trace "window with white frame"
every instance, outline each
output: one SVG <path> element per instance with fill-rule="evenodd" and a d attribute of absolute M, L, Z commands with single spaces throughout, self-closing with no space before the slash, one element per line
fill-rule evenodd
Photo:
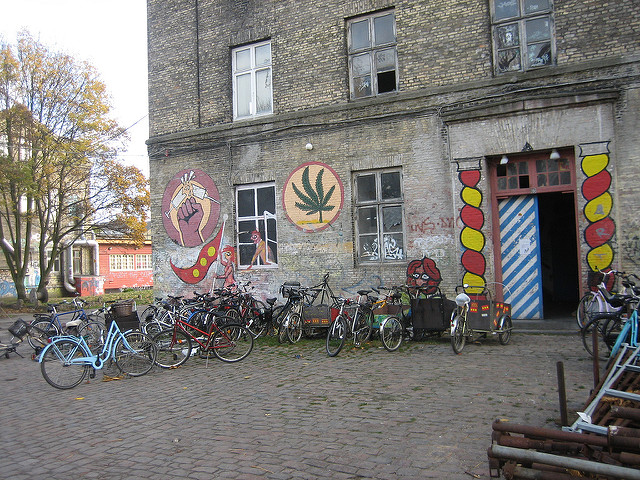
<path fill-rule="evenodd" d="M 271 41 L 262 42 L 233 49 L 232 54 L 233 86 L 233 107 L 234 119 L 248 118 L 273 113 Z"/>
<path fill-rule="evenodd" d="M 148 270 L 152 269 L 152 254 L 135 254 L 136 266 L 136 270 Z"/>
<path fill-rule="evenodd" d="M 384 93 L 398 91 L 398 77 L 395 18 L 394 11 L 386 11 L 352 19 L 347 22 L 348 40 L 350 90 L 352 99 L 374 96 Z"/>
<path fill-rule="evenodd" d="M 135 259 L 133 254 L 113 254 L 109 256 L 109 263 L 111 271 L 116 271 L 135 270 Z"/>
<path fill-rule="evenodd" d="M 491 0 L 493 21 L 494 63 L 496 73 L 504 73 L 516 71 L 524 71 L 551 65 L 555 62 L 555 47 L 552 17 L 552 0 Z"/>
<path fill-rule="evenodd" d="M 277 267 L 277 239 L 276 202 L 275 183 L 268 183 L 238 186 L 236 190 L 236 224 L 238 252 L 238 261 L 240 268 L 254 268 Z"/>
<path fill-rule="evenodd" d="M 354 173 L 355 197 L 355 218 L 357 253 L 357 258 L 360 263 L 379 263 L 399 261 L 405 260 L 403 209 L 402 173 L 400 169 L 386 169 Z"/>

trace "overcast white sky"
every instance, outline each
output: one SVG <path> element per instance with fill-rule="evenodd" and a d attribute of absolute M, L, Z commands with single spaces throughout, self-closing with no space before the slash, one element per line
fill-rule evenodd
<path fill-rule="evenodd" d="M 148 176 L 149 172 L 147 152 L 145 142 L 148 137 L 147 55 L 146 28 L 146 0 L 0 0 L 0 34 L 8 43 L 15 44 L 17 32 L 25 28 L 52 51 L 61 51 L 71 55 L 77 60 L 86 60 L 98 70 L 112 98 L 112 115 L 122 127 L 128 128 L 131 139 L 128 150 L 122 157 L 126 163 L 135 165 Z"/>

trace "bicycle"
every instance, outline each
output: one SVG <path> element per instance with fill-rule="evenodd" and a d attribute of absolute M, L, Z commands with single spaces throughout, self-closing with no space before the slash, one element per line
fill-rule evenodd
<path fill-rule="evenodd" d="M 398 350 L 401 345 L 404 338 L 412 338 L 413 334 L 412 330 L 408 326 L 408 322 L 403 310 L 401 300 L 402 296 L 401 287 L 380 287 L 381 290 L 388 290 L 382 300 L 374 301 L 373 310 L 381 310 L 389 306 L 393 312 L 380 321 L 379 330 L 380 340 L 386 350 L 392 352 Z M 402 315 L 402 319 L 398 316 Z"/>
<path fill-rule="evenodd" d="M 82 382 L 92 368 L 89 378 L 95 378 L 95 371 L 101 369 L 111 360 L 123 374 L 134 377 L 143 375 L 149 372 L 155 363 L 157 354 L 157 348 L 154 342 L 143 332 L 129 330 L 122 333 L 116 321 L 112 321 L 100 352 L 92 352 L 84 337 L 79 337 L 68 335 L 55 337 L 44 348 L 38 357 L 42 374 L 45 380 L 52 386 L 59 389 L 69 389 L 73 388 Z"/>
<path fill-rule="evenodd" d="M 326 340 L 326 348 L 327 354 L 331 357 L 337 356 L 344 346 L 347 337 L 352 338 L 353 342 L 356 347 L 366 342 L 370 339 L 373 329 L 373 314 L 372 309 L 373 301 L 369 297 L 370 290 L 359 290 L 357 299 L 353 300 L 342 297 L 335 298 L 335 306 L 331 309 L 336 313 L 335 318 L 328 330 Z M 349 314 L 350 307 L 355 309 L 353 314 Z"/>
<path fill-rule="evenodd" d="M 585 350 L 593 357 L 594 355 L 594 348 L 598 348 L 598 356 L 604 359 L 609 358 L 609 353 L 625 323 L 629 317 L 628 312 L 634 310 L 634 304 L 638 302 L 638 292 L 637 286 L 633 288 L 634 295 L 629 295 L 611 294 L 603 286 L 600 293 L 602 297 L 614 310 L 613 312 L 596 314 L 585 324 L 580 333 Z M 597 347 L 594 347 L 594 334 L 596 337 Z"/>
<path fill-rule="evenodd" d="M 48 314 L 35 314 L 34 319 L 29 325 L 27 340 L 30 346 L 37 352 L 47 344 L 50 338 L 66 333 L 79 332 L 85 325 L 91 321 L 97 322 L 98 321 L 94 316 L 97 311 L 90 315 L 85 312 L 84 306 L 88 303 L 79 298 L 74 298 L 72 302 L 65 301 L 54 304 L 48 304 Z M 66 305 L 71 303 L 74 305 L 74 309 L 62 312 L 58 312 L 58 308 L 62 305 Z M 63 325 L 62 318 L 68 316 L 72 317 Z"/>
<path fill-rule="evenodd" d="M 172 328 L 164 330 L 154 335 L 152 340 L 158 346 L 158 355 L 156 362 L 161 368 L 176 368 L 184 364 L 192 354 L 193 342 L 197 344 L 201 352 L 207 359 L 211 351 L 220 360 L 231 363 L 239 361 L 245 358 L 251 353 L 254 343 L 254 338 L 247 328 L 235 322 L 233 317 L 214 316 L 209 323 L 208 331 L 201 325 L 195 325 L 189 321 L 193 315 L 197 316 L 198 312 L 193 312 L 188 319 L 177 317 Z"/>
<path fill-rule="evenodd" d="M 607 302 L 603 292 L 610 292 L 607 288 L 607 276 L 613 276 L 614 278 L 621 278 L 621 282 L 624 288 L 622 295 L 626 295 L 632 290 L 636 283 L 630 278 L 633 276 L 638 278 L 635 274 L 627 275 L 623 272 L 613 270 L 607 271 L 598 270 L 594 273 L 600 274 L 600 281 L 595 289 L 588 292 L 580 299 L 576 312 L 576 318 L 579 328 L 583 329 L 586 324 L 596 315 L 602 313 L 614 313 L 620 310 L 620 306 L 616 307 Z"/>
<path fill-rule="evenodd" d="M 616 338 L 616 340 L 611 349 L 609 357 L 608 367 L 614 358 L 615 359 L 620 349 L 623 344 L 628 344 L 629 347 L 634 348 L 640 346 L 638 339 L 638 331 L 639 327 L 638 322 L 638 310 L 640 307 L 640 303 L 637 303 L 631 315 L 622 327 L 620 332 Z"/>

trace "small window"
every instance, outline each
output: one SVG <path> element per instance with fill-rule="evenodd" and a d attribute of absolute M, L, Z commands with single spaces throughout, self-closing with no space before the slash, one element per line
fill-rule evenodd
<path fill-rule="evenodd" d="M 232 53 L 233 83 L 233 99 L 234 119 L 248 118 L 273 113 L 272 86 L 272 72 L 271 41 L 267 41 L 234 49 Z"/>
<path fill-rule="evenodd" d="M 516 71 L 523 71 L 552 65 L 555 60 L 555 43 L 553 38 L 552 5 L 550 0 L 492 0 L 493 18 L 494 61 L 496 73 L 506 73 Z"/>
<path fill-rule="evenodd" d="M 236 190 L 237 231 L 238 259 L 240 268 L 270 268 L 277 267 L 278 250 L 277 245 L 277 226 L 275 205 L 276 205 L 275 187 L 273 183 L 238 186 Z"/>
<path fill-rule="evenodd" d="M 351 96 L 352 99 L 373 96 L 389 92 L 397 91 L 398 77 L 395 20 L 394 14 L 391 10 L 351 20 L 347 23 L 348 33 L 349 67 Z"/>
<path fill-rule="evenodd" d="M 355 217 L 357 244 L 357 258 L 360 263 L 380 263 L 405 260 L 404 237 L 403 208 L 402 177 L 400 170 L 379 170 L 358 173 L 354 176 L 355 190 Z"/>

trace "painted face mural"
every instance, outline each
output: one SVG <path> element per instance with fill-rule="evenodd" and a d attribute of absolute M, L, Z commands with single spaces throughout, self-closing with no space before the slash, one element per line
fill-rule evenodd
<path fill-rule="evenodd" d="M 343 204 L 344 193 L 343 186 L 337 173 L 328 165 L 318 162 L 309 162 L 301 165 L 293 171 L 285 183 L 282 200 L 285 213 L 291 222 L 298 228 L 306 232 L 313 232 L 323 230 L 338 218 Z"/>
<path fill-rule="evenodd" d="M 436 293 L 438 285 L 441 283 L 441 274 L 435 263 L 432 259 L 424 257 L 423 259 L 410 261 L 407 268 L 407 285 L 417 287 L 421 287 L 426 294 L 431 294 Z"/>
<path fill-rule="evenodd" d="M 210 177 L 202 171 L 197 169 L 189 169 L 178 172 L 168 184 L 165 190 L 162 202 L 163 224 L 168 235 L 173 241 L 182 246 L 189 247 L 201 245 L 212 233 L 218 221 L 220 210 L 219 193 L 216 186 Z"/>

